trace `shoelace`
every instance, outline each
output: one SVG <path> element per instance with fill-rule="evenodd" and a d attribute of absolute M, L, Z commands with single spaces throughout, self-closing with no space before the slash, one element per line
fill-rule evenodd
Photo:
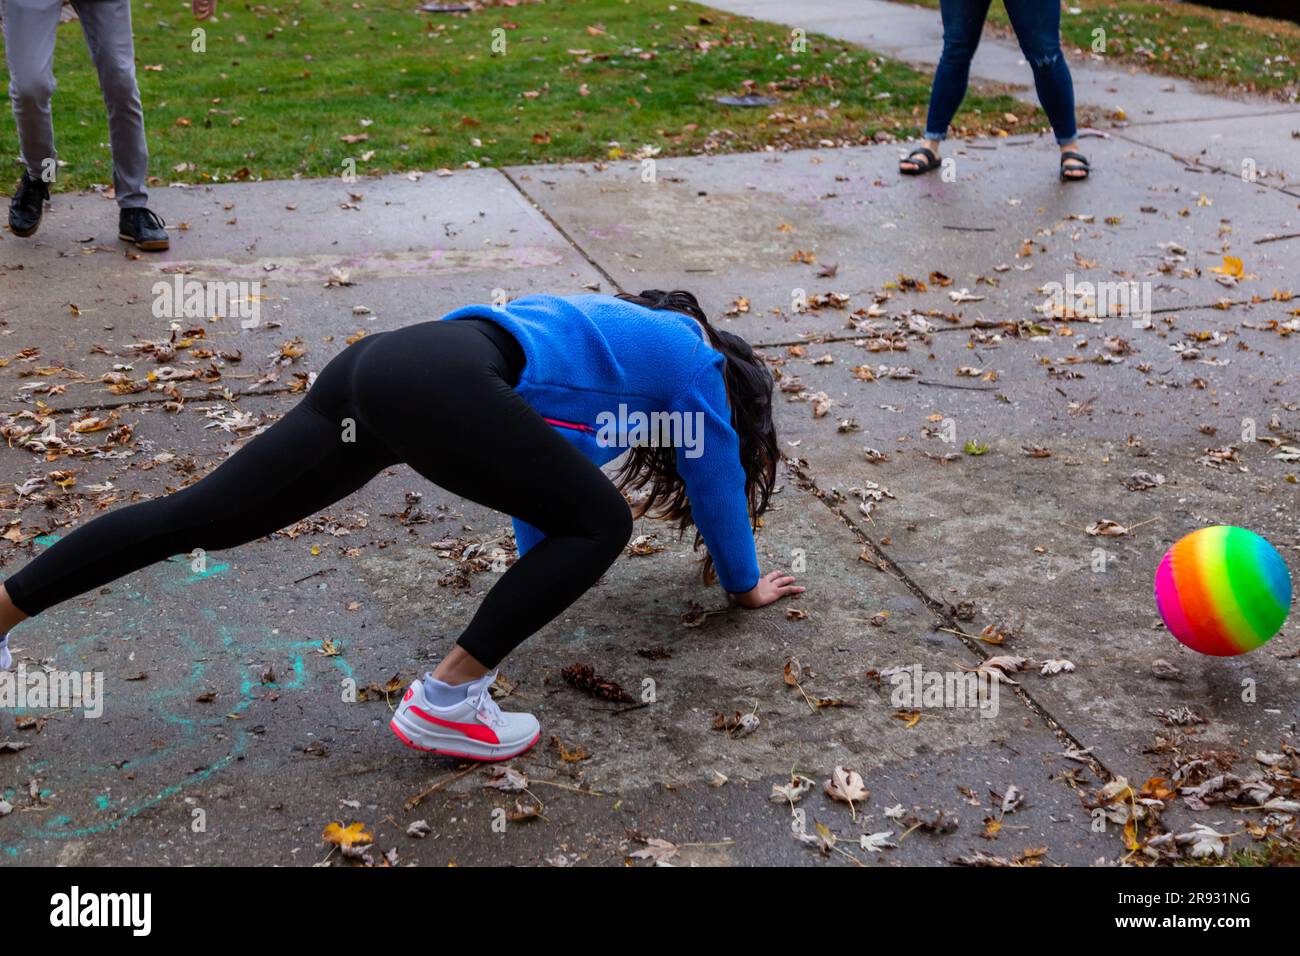
<path fill-rule="evenodd" d="M 483 679 L 481 688 L 471 701 L 481 721 L 490 726 L 495 727 L 502 725 L 504 721 L 500 707 L 491 696 L 490 689 L 496 678 L 496 672 L 493 672 Z"/>
<path fill-rule="evenodd" d="M 165 221 L 159 216 L 151 210 L 145 207 L 137 207 L 129 212 L 145 220 L 145 225 L 160 229 L 164 229 L 166 225 Z"/>

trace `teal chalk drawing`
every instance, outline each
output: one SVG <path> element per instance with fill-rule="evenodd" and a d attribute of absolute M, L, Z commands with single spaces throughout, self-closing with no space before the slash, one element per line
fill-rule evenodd
<path fill-rule="evenodd" d="M 350 678 L 353 676 L 353 671 L 349 664 L 340 656 L 332 656 L 329 659 L 344 676 Z M 320 646 L 317 642 L 305 641 L 307 642 L 297 642 L 289 646 L 295 648 L 319 650 Z"/>
<path fill-rule="evenodd" d="M 230 753 L 210 766 L 189 776 L 180 782 L 167 787 L 154 796 L 125 810 L 118 819 L 93 826 L 61 831 L 37 830 L 31 836 L 40 839 L 62 839 L 86 837 L 116 830 L 133 818 L 189 787 L 205 781 L 242 755 L 247 745 L 247 733 L 238 731 L 235 743 Z M 60 818 L 61 821 L 71 822 L 68 818 Z"/>
<path fill-rule="evenodd" d="M 230 564 L 217 564 L 203 571 L 192 574 L 187 577 L 181 579 L 181 583 L 187 585 L 191 585 L 222 573 L 230 568 Z"/>
<path fill-rule="evenodd" d="M 219 575 L 230 569 L 231 565 L 227 563 L 219 563 L 207 567 L 202 571 L 192 573 L 163 585 L 165 589 L 170 590 L 169 584 L 191 585 Z M 192 558 L 187 553 L 168 558 L 166 564 L 179 565 L 188 569 L 193 567 Z"/>
<path fill-rule="evenodd" d="M 177 642 L 191 661 L 187 672 L 178 680 L 164 686 L 124 683 L 120 674 L 107 673 L 107 694 L 130 692 L 139 703 L 145 717 L 173 730 L 166 744 L 109 764 L 84 764 L 78 769 L 91 779 L 129 770 L 133 775 L 184 758 L 189 749 L 215 744 L 213 733 L 223 735 L 226 753 L 178 781 L 115 809 L 107 793 L 99 793 L 92 802 L 96 813 L 113 816 L 78 826 L 74 817 L 65 814 L 45 819 L 22 834 L 15 843 L 0 844 L 0 852 L 11 858 L 19 858 L 29 840 L 60 840 L 90 837 L 118 830 L 133 819 L 177 795 L 200 786 L 246 756 L 253 735 L 227 716 L 243 714 L 268 691 L 303 691 L 310 687 L 314 669 L 307 664 L 319 657 L 320 642 L 291 640 L 268 627 L 245 630 L 224 623 L 223 616 L 211 607 L 196 609 L 204 631 L 190 633 L 193 618 L 180 627 L 168 620 L 160 626 L 157 614 L 176 603 L 184 614 L 194 598 L 184 596 L 189 586 L 228 571 L 230 564 L 217 564 L 203 573 L 174 578 L 171 568 L 153 572 L 152 590 L 167 596 L 157 602 L 138 590 L 124 590 L 113 595 L 125 602 L 113 616 L 83 610 L 57 612 L 44 620 L 57 627 L 70 612 L 85 623 L 94 622 L 88 633 L 55 642 L 55 658 L 63 664 L 80 663 L 82 669 L 95 669 L 99 652 L 116 642 L 155 641 L 162 635 Z M 210 672 L 210 664 L 238 661 L 238 698 L 233 707 L 218 706 L 211 715 L 196 714 L 192 703 L 198 694 L 222 682 Z M 56 800 L 84 787 L 85 779 L 43 781 L 51 784 L 42 790 L 43 799 Z M 288 658 L 289 671 L 272 682 L 262 683 L 259 661 Z M 59 773 L 69 769 L 59 761 L 41 760 L 30 764 L 28 770 Z M 351 666 L 339 656 L 328 657 L 333 669 L 346 679 L 354 676 Z M 47 546 L 59 540 L 59 535 L 47 535 L 35 540 Z M 16 792 L 9 788 L 7 798 L 13 802 Z M 130 615 L 133 610 L 146 611 L 144 615 Z"/>
<path fill-rule="evenodd" d="M 105 645 L 120 651 L 122 642 L 172 641 L 189 666 L 173 680 L 166 674 L 149 673 L 149 680 L 129 684 L 122 678 L 131 671 L 106 674 L 107 705 L 111 714 L 129 713 L 132 720 L 144 720 L 148 740 L 141 753 L 110 755 L 122 758 L 110 763 L 79 765 L 74 777 L 61 776 L 73 769 L 61 761 L 42 760 L 29 765 L 30 771 L 41 767 L 44 798 L 66 806 L 72 794 L 98 791 L 80 819 L 66 814 L 32 821 L 15 841 L 0 844 L 0 851 L 12 858 L 22 855 L 31 840 L 62 840 L 91 837 L 115 831 L 178 794 L 196 789 L 247 755 L 255 735 L 236 720 L 270 691 L 293 692 L 309 691 L 315 675 L 330 672 L 318 664 L 320 642 L 295 640 L 269 626 L 246 628 L 233 625 L 213 605 L 223 604 L 221 593 L 204 597 L 207 608 L 194 608 L 191 586 L 227 571 L 230 564 L 213 565 L 204 573 L 178 577 L 170 562 L 149 573 L 151 591 L 165 596 L 154 602 L 135 589 L 117 592 L 113 616 L 81 609 L 57 611 L 48 616 L 47 634 L 89 626 L 80 636 L 50 642 L 57 662 L 66 667 L 78 662 L 82 669 L 95 669 Z M 162 775 L 168 765 L 191 768 L 200 762 L 204 766 L 142 797 L 110 799 L 102 778 L 120 779 L 124 772 L 139 776 L 153 769 Z M 209 711 L 195 704 L 195 697 L 214 688 L 221 695 Z M 337 656 L 328 658 L 335 672 L 352 678 L 351 665 Z M 276 681 L 262 683 L 262 669 L 267 661 L 275 662 Z M 58 537 L 51 534 L 40 543 L 53 543 Z"/>
<path fill-rule="evenodd" d="M 163 719 L 180 726 L 190 732 L 194 731 L 200 722 L 190 717 L 172 712 L 165 706 L 175 699 L 183 697 L 190 700 L 202 691 L 208 663 L 202 659 L 207 650 L 188 634 L 178 634 L 179 639 L 191 656 L 191 665 L 187 677 L 179 683 L 152 693 L 150 699 L 164 708 Z"/>
<path fill-rule="evenodd" d="M 50 546 L 59 541 L 62 536 L 57 534 L 42 535 L 32 539 L 35 543 L 44 546 Z"/>

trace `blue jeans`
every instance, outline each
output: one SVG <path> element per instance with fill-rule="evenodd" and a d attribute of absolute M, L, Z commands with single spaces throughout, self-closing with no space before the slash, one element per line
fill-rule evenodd
<path fill-rule="evenodd" d="M 1060 45 L 1060 0 L 1005 0 L 1005 5 L 1021 49 L 1032 69 L 1038 98 L 1051 124 L 1058 144 L 1069 145 L 1077 136 L 1072 78 Z M 991 0 L 940 0 L 944 35 L 944 48 L 934 77 L 927 119 L 925 138 L 942 141 L 967 89 L 970 63 L 978 45 Z"/>

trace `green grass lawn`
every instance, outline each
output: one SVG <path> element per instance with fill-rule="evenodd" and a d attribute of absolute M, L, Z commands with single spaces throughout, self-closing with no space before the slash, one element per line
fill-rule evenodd
<path fill-rule="evenodd" d="M 923 123 L 930 77 L 846 43 L 811 35 L 803 52 L 793 53 L 789 28 L 732 17 L 697 5 L 663 0 L 544 0 L 456 15 L 416 13 L 414 0 L 302 0 L 277 4 L 223 3 L 206 28 L 206 52 L 193 52 L 188 2 L 137 0 L 133 4 L 138 65 L 155 177 L 162 182 L 338 175 L 348 157 L 356 161 L 358 173 L 614 158 L 650 147 L 677 154 L 865 142 L 878 132 L 912 136 Z M 55 122 L 62 162 L 60 189 L 111 182 L 104 109 L 77 23 L 60 26 L 56 60 Z M 959 119 L 971 131 L 1043 129 L 1042 114 L 1004 94 L 970 96 Z M 715 95 L 763 93 L 781 101 L 774 107 L 743 109 L 718 106 Z M 15 159 L 19 151 L 11 120 L 0 121 L 0 154 Z M 494 29 L 505 41 L 505 53 L 493 51 Z"/>
<path fill-rule="evenodd" d="M 1199 861 L 1191 865 L 1253 867 L 1300 866 L 1300 846 L 1270 841 L 1251 844 L 1231 852 L 1222 860 L 1208 859 Z"/>
<path fill-rule="evenodd" d="M 1065 45 L 1092 52 L 1096 28 L 1105 30 L 1105 60 L 1141 67 L 1171 76 L 1208 81 L 1217 86 L 1273 94 L 1294 101 L 1300 94 L 1300 26 L 1289 22 L 1234 13 L 1168 0 L 1066 0 L 1062 16 L 1062 35 Z M 1004 5 L 995 1 L 990 10 L 989 21 L 998 28 L 1010 30 Z M 939 8 L 939 0 L 901 0 L 916 5 Z"/>

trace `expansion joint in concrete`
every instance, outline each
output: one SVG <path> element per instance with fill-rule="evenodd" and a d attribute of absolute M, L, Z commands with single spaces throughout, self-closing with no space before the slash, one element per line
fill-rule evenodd
<path fill-rule="evenodd" d="M 507 168 L 501 167 L 498 171 L 506 178 L 526 202 L 545 218 L 549 225 L 594 269 L 618 292 L 626 291 L 616 279 L 593 257 L 574 238 L 521 184 Z"/>
<path fill-rule="evenodd" d="M 1160 153 L 1182 164 L 1186 170 L 1193 172 L 1202 172 L 1225 176 L 1249 186 L 1262 187 L 1295 199 L 1297 194 L 1288 191 L 1297 188 L 1295 183 L 1286 183 L 1274 184 L 1261 181 L 1249 181 L 1242 179 L 1241 170 L 1225 168 L 1193 157 L 1189 158 L 1166 148 L 1150 144 L 1120 132 L 1112 133 L 1115 138 L 1130 144 Z"/>
<path fill-rule="evenodd" d="M 849 529 L 863 546 L 870 551 L 879 569 L 894 576 L 934 613 L 945 626 L 945 633 L 952 632 L 979 660 L 986 660 L 991 656 L 978 640 L 967 636 L 947 604 L 933 597 L 895 562 L 864 532 L 855 519 L 838 506 L 818 485 L 816 480 L 806 468 L 786 457 L 784 464 L 795 485 L 818 500 Z M 1100 779 L 1111 782 L 1115 775 L 1076 737 L 1021 685 L 1007 685 L 1030 711 L 1040 718 L 1053 734 L 1071 751 L 1080 755 Z"/>

